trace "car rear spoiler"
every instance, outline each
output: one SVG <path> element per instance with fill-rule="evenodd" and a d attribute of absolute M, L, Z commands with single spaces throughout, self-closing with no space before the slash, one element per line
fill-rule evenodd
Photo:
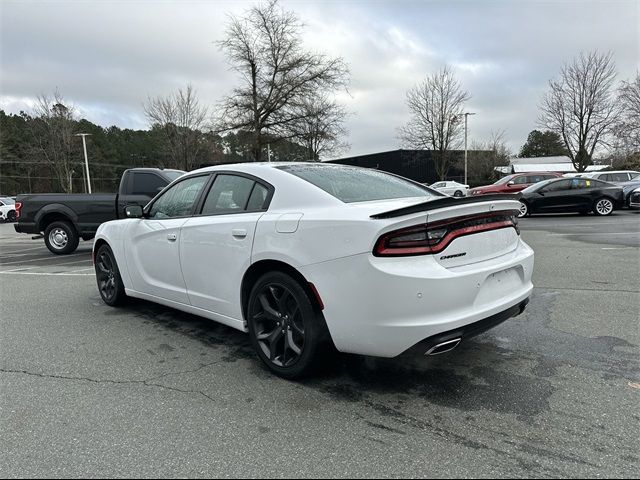
<path fill-rule="evenodd" d="M 452 197 L 439 198 L 418 204 L 372 215 L 369 217 L 375 219 L 382 219 L 393 218 L 416 213 L 452 206 L 502 200 L 512 200 L 519 201 L 520 194 L 488 194 L 469 197 L 456 198 Z"/>

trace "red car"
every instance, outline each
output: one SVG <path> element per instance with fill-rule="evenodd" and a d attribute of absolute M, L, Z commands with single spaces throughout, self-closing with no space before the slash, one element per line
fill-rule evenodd
<path fill-rule="evenodd" d="M 539 172 L 535 173 L 522 173 L 509 175 L 502 178 L 493 184 L 489 185 L 472 188 L 469 193 L 469 195 L 477 195 L 503 193 L 517 193 L 535 183 L 545 180 L 561 177 L 563 176 L 559 173 L 547 172 Z"/>

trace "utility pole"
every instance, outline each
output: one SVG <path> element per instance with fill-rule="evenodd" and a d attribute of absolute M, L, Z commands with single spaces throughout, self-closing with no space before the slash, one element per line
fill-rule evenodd
<path fill-rule="evenodd" d="M 464 184 L 466 185 L 468 184 L 467 175 L 467 165 L 468 151 L 467 147 L 468 133 L 468 116 L 477 114 L 474 112 L 466 112 L 459 115 L 464 115 L 465 119 L 465 129 L 464 152 Z"/>
<path fill-rule="evenodd" d="M 86 173 L 87 187 L 88 193 L 90 194 L 92 193 L 90 177 L 89 168 L 89 167 L 86 144 L 86 136 L 88 136 L 92 134 L 82 133 L 78 133 L 80 134 L 76 134 L 76 136 L 80 136 L 82 137 L 84 153 Z"/>

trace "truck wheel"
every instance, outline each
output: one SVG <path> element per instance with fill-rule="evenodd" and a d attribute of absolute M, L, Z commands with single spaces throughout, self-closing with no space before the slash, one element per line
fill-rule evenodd
<path fill-rule="evenodd" d="M 73 226 L 69 222 L 61 221 L 55 221 L 48 225 L 45 230 L 44 238 L 46 246 L 52 253 L 60 255 L 70 254 L 77 249 L 79 242 L 79 237 Z"/>

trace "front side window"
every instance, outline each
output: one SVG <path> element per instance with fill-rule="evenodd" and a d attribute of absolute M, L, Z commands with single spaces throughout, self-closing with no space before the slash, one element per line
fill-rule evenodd
<path fill-rule="evenodd" d="M 533 182 L 529 182 L 529 177 L 527 176 L 519 176 L 514 179 L 514 184 L 520 185 L 525 184 L 531 183 Z"/>
<path fill-rule="evenodd" d="M 192 214 L 195 204 L 199 194 L 209 177 L 206 175 L 188 178 L 174 185 L 160 196 L 152 205 L 148 215 L 149 218 L 161 219 L 187 216 Z"/>
<path fill-rule="evenodd" d="M 210 215 L 226 213 L 241 213 L 247 211 L 259 211 L 264 209 L 268 191 L 265 187 L 248 178 L 236 175 L 222 174 L 217 176 L 212 187 L 207 196 L 202 211 L 202 215 Z"/>
<path fill-rule="evenodd" d="M 429 188 L 400 177 L 395 176 L 379 170 L 373 169 L 311 164 L 307 165 L 280 166 L 280 169 L 300 178 L 321 189 L 343 202 L 350 203 L 401 198 L 424 197 L 424 199 L 439 198 L 445 195 Z"/>

